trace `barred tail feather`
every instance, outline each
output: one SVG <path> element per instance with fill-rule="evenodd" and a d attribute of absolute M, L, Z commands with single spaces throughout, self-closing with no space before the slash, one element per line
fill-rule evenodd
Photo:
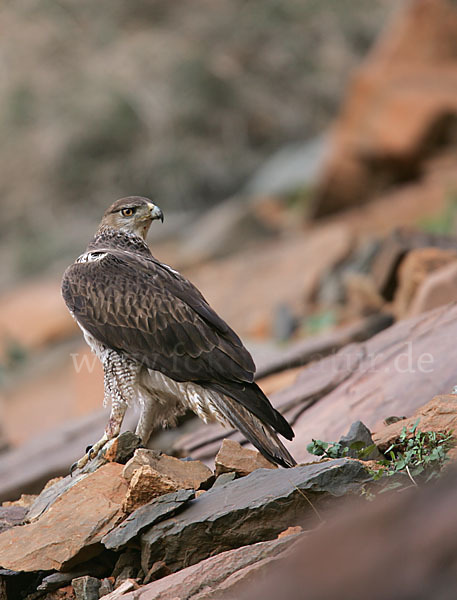
<path fill-rule="evenodd" d="M 238 402 L 227 396 L 220 396 L 220 402 L 218 402 L 218 408 L 232 426 L 240 431 L 259 451 L 266 459 L 273 463 L 287 468 L 295 466 L 297 463 L 279 439 L 277 434 L 271 426 L 262 422 L 261 420 Z"/>
<path fill-rule="evenodd" d="M 264 426 L 269 425 L 271 432 L 277 432 L 290 441 L 294 438 L 294 432 L 287 421 L 271 404 L 268 398 L 256 383 L 243 383 L 232 382 L 228 383 L 212 383 L 208 387 L 221 393 L 225 396 L 227 396 L 234 400 L 253 415 L 255 415 Z"/>

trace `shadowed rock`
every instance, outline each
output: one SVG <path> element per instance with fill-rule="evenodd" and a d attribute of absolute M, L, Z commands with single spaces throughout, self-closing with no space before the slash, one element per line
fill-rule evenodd
<path fill-rule="evenodd" d="M 194 498 L 194 490 L 179 490 L 179 491 L 166 494 L 159 497 L 139 508 L 131 514 L 118 526 L 102 538 L 102 542 L 107 549 L 112 549 L 117 550 L 129 542 L 142 532 L 146 527 L 150 527 L 162 520 L 175 514 L 185 504 L 190 500 Z"/>
<path fill-rule="evenodd" d="M 210 490 L 191 503 L 188 508 L 176 517 L 160 522 L 141 537 L 143 571 L 147 572 L 155 561 L 163 560 L 172 571 L 188 566 L 217 553 L 251 543 L 273 538 L 288 527 L 317 519 L 310 502 L 322 505 L 336 496 L 340 496 L 358 489 L 369 477 L 360 462 L 344 459 L 277 470 L 259 469 L 247 476 Z"/>

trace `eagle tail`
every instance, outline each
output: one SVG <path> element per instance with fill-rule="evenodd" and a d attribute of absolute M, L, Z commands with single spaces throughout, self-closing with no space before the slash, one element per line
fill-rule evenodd
<path fill-rule="evenodd" d="M 238 429 L 259 451 L 266 459 L 273 463 L 287 468 L 295 466 L 297 464 L 295 460 L 280 440 L 275 430 L 269 425 L 263 422 L 255 415 L 234 399 L 226 395 L 220 397 L 221 401 L 218 408 L 224 415 L 234 428 Z"/>
<path fill-rule="evenodd" d="M 291 427 L 287 421 L 271 404 L 269 400 L 262 390 L 255 382 L 249 383 L 243 383 L 231 382 L 229 383 L 213 383 L 208 387 L 231 398 L 241 405 L 260 420 L 264 425 L 269 425 L 272 430 L 280 434 L 288 440 L 294 439 L 294 433 Z"/>

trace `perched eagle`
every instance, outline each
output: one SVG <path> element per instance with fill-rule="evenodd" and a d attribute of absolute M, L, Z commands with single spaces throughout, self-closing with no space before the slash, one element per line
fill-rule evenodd
<path fill-rule="evenodd" d="M 239 429 L 254 446 L 270 461 L 286 467 L 296 465 L 295 461 L 279 439 L 278 433 L 290 441 L 294 435 L 289 423 L 273 408 L 268 399 L 254 381 L 255 366 L 251 356 L 235 332 L 215 313 L 195 286 L 174 270 L 153 257 L 145 241 L 146 236 L 153 219 L 163 220 L 163 212 L 147 198 L 128 197 L 116 201 L 105 213 L 97 232 L 84 253 L 65 271 L 62 284 L 62 293 L 67 306 L 82 330 L 86 341 L 102 363 L 104 371 L 105 402 L 111 402 L 111 415 L 104 435 L 75 466 L 81 467 L 102 448 L 106 442 L 119 434 L 124 415 L 128 406 L 138 401 L 141 411 L 136 431 L 145 445 L 155 427 L 175 423 L 177 417 L 190 408 L 206 422 L 215 421 Z"/>

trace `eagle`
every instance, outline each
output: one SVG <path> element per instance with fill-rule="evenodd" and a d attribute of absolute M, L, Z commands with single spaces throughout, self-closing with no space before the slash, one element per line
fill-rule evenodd
<path fill-rule="evenodd" d="M 103 365 L 105 403 L 111 404 L 110 417 L 103 436 L 72 468 L 83 468 L 108 441 L 119 435 L 127 406 L 140 405 L 140 414 L 136 431 L 145 446 L 153 430 L 160 426 L 175 425 L 178 417 L 191 408 L 204 422 L 217 422 L 239 430 L 271 463 L 292 468 L 296 463 L 277 435 L 293 440 L 294 434 L 288 422 L 273 406 L 254 380 L 255 366 L 252 357 L 238 336 L 210 306 L 198 289 L 178 272 L 153 256 L 145 240 L 152 221 L 164 218 L 161 209 L 147 198 L 131 196 L 116 201 L 106 210 L 96 233 L 86 249 L 64 273 L 62 283 L 62 295 L 69 310 L 83 332 L 84 338 Z"/>

